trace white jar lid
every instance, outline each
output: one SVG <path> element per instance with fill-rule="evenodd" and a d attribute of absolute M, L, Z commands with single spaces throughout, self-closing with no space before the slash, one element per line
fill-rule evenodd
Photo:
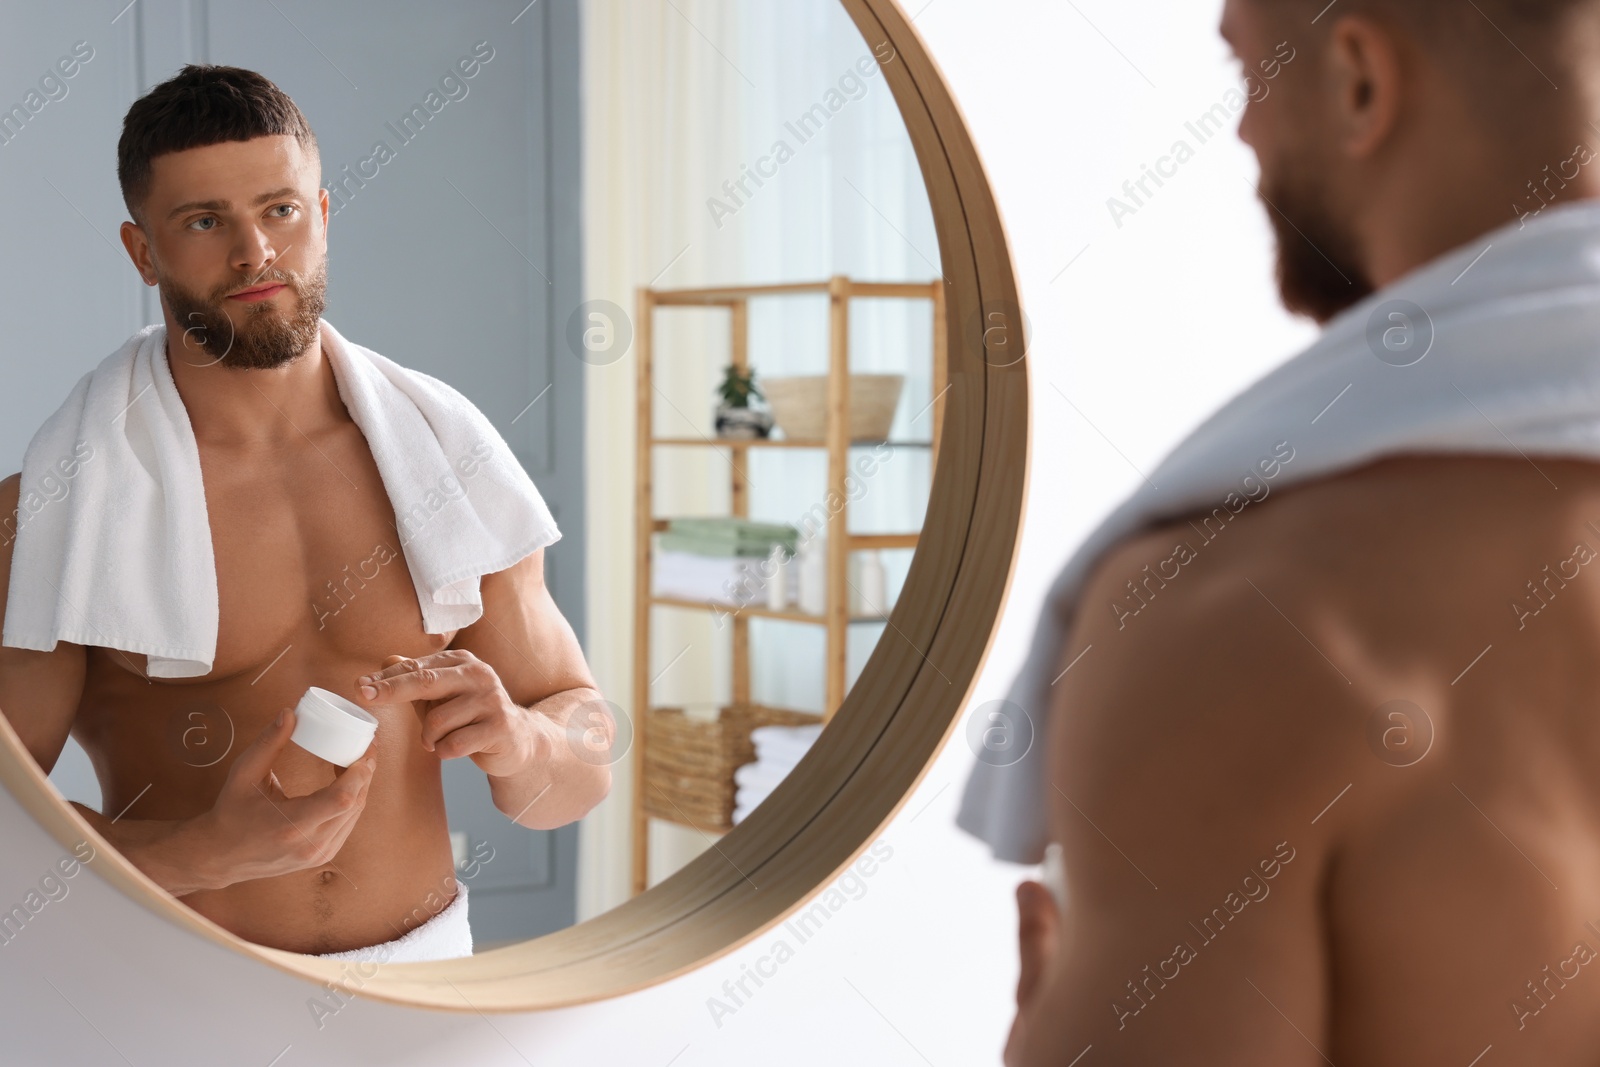
<path fill-rule="evenodd" d="M 306 691 L 296 707 L 297 722 L 290 740 L 312 754 L 338 765 L 348 767 L 363 755 L 373 740 L 379 721 L 367 711 L 350 701 L 325 689 L 313 686 Z"/>

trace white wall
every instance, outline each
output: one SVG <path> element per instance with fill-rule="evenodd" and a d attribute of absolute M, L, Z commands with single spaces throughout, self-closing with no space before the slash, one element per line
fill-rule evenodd
<path fill-rule="evenodd" d="M 917 20 L 975 132 L 1005 212 L 1033 326 L 1035 449 L 1027 527 L 1004 621 L 973 700 L 1000 698 L 1021 661 L 1044 588 L 1070 549 L 1167 449 L 1204 414 L 1311 335 L 1274 309 L 1268 231 L 1248 184 L 1252 162 L 1231 137 L 1214 139 L 1119 231 L 1104 202 L 1183 133 L 1183 122 L 1220 100 L 1232 76 L 1213 28 L 1221 2 L 1130 4 L 1099 0 L 930 0 Z M 1 1017 L 13 1063 L 83 1063 L 132 1062 L 279 1064 L 549 1064 L 699 1067 L 706 1065 L 995 1065 L 1009 1019 L 1014 966 L 1012 887 L 1022 870 L 988 862 L 983 848 L 951 827 L 954 808 L 971 759 L 958 737 L 883 838 L 894 849 L 851 901 L 734 1015 L 713 1022 L 706 1000 L 772 948 L 781 930 L 691 976 L 606 1005 L 528 1016 L 444 1015 L 355 1002 L 318 1031 L 304 1003 L 310 987 L 187 936 L 173 933 L 86 873 L 0 954 Z M 61 851 L 0 798 L 0 910 L 19 900 Z"/>

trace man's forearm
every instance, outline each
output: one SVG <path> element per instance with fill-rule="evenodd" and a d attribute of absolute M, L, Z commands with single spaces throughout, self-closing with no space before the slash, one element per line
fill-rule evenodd
<path fill-rule="evenodd" d="M 595 722 L 581 710 L 601 702 L 601 694 L 593 688 L 576 688 L 551 695 L 526 709 L 533 731 L 532 753 L 525 769 L 511 776 L 489 776 L 492 797 L 498 809 L 516 822 L 531 829 L 554 829 L 582 818 L 610 792 L 610 747 L 616 731 L 607 714 Z"/>
<path fill-rule="evenodd" d="M 114 820 L 73 800 L 72 805 L 94 829 L 136 867 L 175 897 L 181 897 L 202 889 L 219 888 L 198 860 L 192 837 L 193 833 L 192 820 Z"/>

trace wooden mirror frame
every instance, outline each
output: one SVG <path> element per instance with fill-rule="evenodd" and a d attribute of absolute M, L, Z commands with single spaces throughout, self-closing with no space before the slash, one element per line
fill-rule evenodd
<path fill-rule="evenodd" d="M 184 906 L 126 860 L 61 798 L 0 715 L 0 782 L 64 848 L 86 839 L 96 846 L 99 874 L 134 900 L 177 926 L 321 986 L 332 980 L 359 997 L 435 1010 L 527 1012 L 607 999 L 650 986 L 702 967 L 775 927 L 839 876 L 887 825 L 919 783 L 954 729 L 988 652 L 1012 578 L 1026 495 L 1029 429 L 1029 386 L 1020 298 L 1000 214 L 962 114 L 916 30 L 895 0 L 840 0 L 869 45 L 892 44 L 897 59 L 881 67 L 905 121 L 930 198 L 947 289 L 945 312 L 950 346 L 943 437 L 920 543 L 885 633 L 820 740 L 770 798 L 712 847 L 662 883 L 601 916 L 540 938 L 459 959 L 374 965 L 376 973 L 351 985 L 341 978 L 353 965 L 268 948 L 243 940 Z"/>

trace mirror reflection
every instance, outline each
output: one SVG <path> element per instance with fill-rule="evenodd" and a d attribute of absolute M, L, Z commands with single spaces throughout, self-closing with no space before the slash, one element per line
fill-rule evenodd
<path fill-rule="evenodd" d="M 624 0 L 340 7 L 284 1 L 213 8 L 179 43 L 150 8 L 27 11 L 16 36 L 43 77 L 0 129 L 0 188 L 38 209 L 5 218 L 4 287 L 17 331 L 2 462 L 0 710 L 55 786 L 114 848 L 187 906 L 250 942 L 339 960 L 400 962 L 461 956 L 537 937 L 603 912 L 671 875 L 768 802 L 817 741 L 889 628 L 926 513 L 948 375 L 942 280 L 929 200 L 888 80 L 895 49 L 864 38 L 835 0 L 660 2 Z M 130 93 L 110 61 L 119 47 L 138 51 L 145 81 Z"/>

